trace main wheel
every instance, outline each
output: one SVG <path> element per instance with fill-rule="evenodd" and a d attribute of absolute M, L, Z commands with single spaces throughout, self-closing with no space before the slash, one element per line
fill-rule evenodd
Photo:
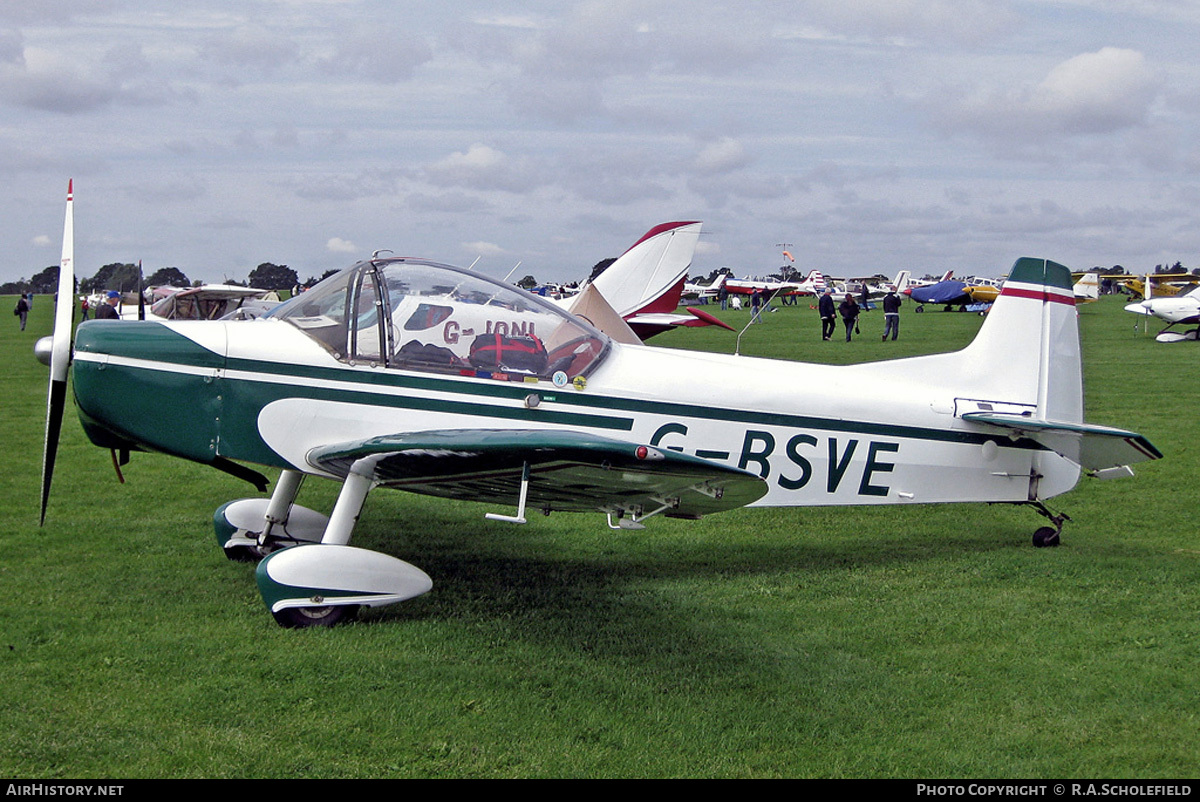
<path fill-rule="evenodd" d="M 231 561 L 247 563 L 258 562 L 270 552 L 265 553 L 257 545 L 238 545 L 223 548 L 225 556 Z"/>
<path fill-rule="evenodd" d="M 1032 540 L 1034 546 L 1039 548 L 1048 547 L 1054 547 L 1059 545 L 1060 541 L 1059 531 L 1052 527 L 1041 527 L 1034 532 Z"/>
<path fill-rule="evenodd" d="M 277 623 L 286 628 L 332 627 L 340 623 L 352 621 L 356 617 L 358 610 L 358 605 L 339 605 L 335 606 L 291 607 L 283 609 L 272 614 Z"/>

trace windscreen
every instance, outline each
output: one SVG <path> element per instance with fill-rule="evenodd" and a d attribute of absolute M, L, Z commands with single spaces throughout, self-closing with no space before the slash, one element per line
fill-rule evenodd
<path fill-rule="evenodd" d="M 286 320 L 320 342 L 340 360 L 381 364 L 394 368 L 522 380 L 525 376 L 564 382 L 589 373 L 605 355 L 610 344 L 606 335 L 541 298 L 470 271 L 418 260 L 391 259 L 362 263 L 333 276 L 273 311 L 270 316 Z"/>

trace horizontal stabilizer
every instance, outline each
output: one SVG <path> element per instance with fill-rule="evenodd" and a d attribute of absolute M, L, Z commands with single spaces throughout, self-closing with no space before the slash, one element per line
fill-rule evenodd
<path fill-rule="evenodd" d="M 737 330 L 709 313 L 694 307 L 686 307 L 688 315 L 673 313 L 654 313 L 638 314 L 630 317 L 627 321 L 630 326 L 667 328 L 674 327 L 697 327 L 713 325 L 733 331 Z"/>
<path fill-rule="evenodd" d="M 1096 472 L 1161 458 L 1161 452 L 1143 436 L 1127 430 L 1089 424 L 1039 420 L 1020 415 L 991 412 L 970 412 L 962 415 L 964 420 L 997 426 L 1030 438 L 1077 464 L 1087 471 Z"/>
<path fill-rule="evenodd" d="M 381 485 L 434 496 L 506 504 L 517 500 L 526 464 L 529 478 L 528 504 L 531 509 L 608 512 L 654 510 L 668 506 L 667 514 L 691 517 L 737 508 L 757 500 L 767 493 L 767 484 L 756 474 L 686 454 L 571 431 L 462 429 L 405 433 L 316 448 L 307 457 L 312 466 L 343 477 L 353 469 Z"/>

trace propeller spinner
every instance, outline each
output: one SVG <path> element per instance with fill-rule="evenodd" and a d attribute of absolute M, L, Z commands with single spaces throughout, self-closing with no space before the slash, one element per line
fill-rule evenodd
<path fill-rule="evenodd" d="M 73 180 L 68 185 L 62 252 L 55 310 L 53 334 L 36 344 L 35 352 L 42 361 L 48 361 L 50 368 L 42 477 L 40 524 L 44 522 L 66 398 L 67 376 L 71 354 L 71 339 L 74 307 Z"/>

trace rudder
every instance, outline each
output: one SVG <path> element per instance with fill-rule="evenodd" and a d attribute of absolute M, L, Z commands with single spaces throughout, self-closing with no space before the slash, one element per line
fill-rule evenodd
<path fill-rule="evenodd" d="M 1080 342 L 1071 273 L 1067 267 L 1049 260 L 1025 257 L 1015 262 L 984 325 L 966 353 L 972 361 L 985 366 L 1006 390 L 1006 395 L 1020 397 L 1028 404 L 1036 406 L 1035 416 L 1044 420 L 1079 422 L 1083 420 L 1083 393 Z"/>

